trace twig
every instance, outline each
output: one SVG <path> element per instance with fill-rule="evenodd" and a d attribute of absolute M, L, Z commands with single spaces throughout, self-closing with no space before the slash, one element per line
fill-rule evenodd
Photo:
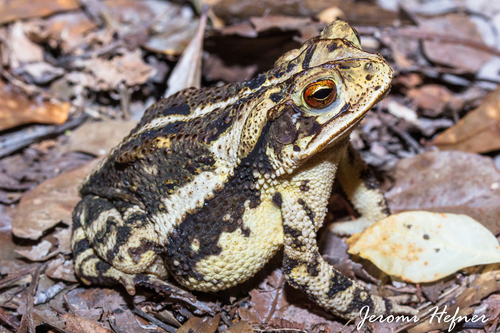
<path fill-rule="evenodd" d="M 38 264 L 24 269 L 12 275 L 8 276 L 0 281 L 0 289 L 10 286 L 9 283 L 16 281 L 23 276 L 29 274 L 33 274 L 33 273 L 40 265 Z"/>
<path fill-rule="evenodd" d="M 381 116 L 381 104 L 379 104 L 377 108 L 377 118 L 386 126 L 391 130 L 394 132 L 410 146 L 412 147 L 420 154 L 424 152 L 424 150 L 418 142 L 406 132 L 402 131 L 398 128 L 390 123 L 386 121 Z"/>
<path fill-rule="evenodd" d="M 45 291 L 38 294 L 34 297 L 34 305 L 42 304 L 47 302 L 51 299 L 55 297 L 59 292 L 63 290 L 66 286 L 63 282 L 59 282 L 58 283 L 52 286 Z"/>
<path fill-rule="evenodd" d="M 284 281 L 284 275 L 281 275 L 280 279 L 278 283 L 278 288 L 276 288 L 276 294 L 269 312 L 265 320 L 265 323 L 269 323 L 276 310 L 276 308 L 281 291 L 283 289 Z"/>
<path fill-rule="evenodd" d="M 23 333 L 28 332 L 28 327 L 30 333 L 36 333 L 36 328 L 33 319 L 32 315 L 34 303 L 34 297 L 38 284 L 39 278 L 41 273 L 45 268 L 49 264 L 44 264 L 39 266 L 32 275 L 32 280 L 28 291 L 27 300 L 27 304 L 26 311 L 22 317 L 19 327 L 18 333 Z"/>
<path fill-rule="evenodd" d="M 41 139 L 60 134 L 81 124 L 88 116 L 85 114 L 79 117 L 74 118 L 61 125 L 39 125 L 31 126 L 13 133 L 6 134 L 0 137 L 0 158 L 10 154 L 31 144 Z"/>
<path fill-rule="evenodd" d="M 137 315 L 162 328 L 168 332 L 172 333 L 176 332 L 177 329 L 168 325 L 148 314 L 144 312 L 140 309 L 135 307 L 132 311 Z"/>
<path fill-rule="evenodd" d="M 116 333 L 124 333 L 124 332 L 116 323 L 116 321 L 114 315 L 110 314 L 109 313 L 107 318 L 110 326 Z"/>
<path fill-rule="evenodd" d="M 19 328 L 19 324 L 16 323 L 11 320 L 8 315 L 1 307 L 0 310 L 0 321 L 2 321 L 7 324 L 13 328 L 14 328 L 17 332 Z"/>

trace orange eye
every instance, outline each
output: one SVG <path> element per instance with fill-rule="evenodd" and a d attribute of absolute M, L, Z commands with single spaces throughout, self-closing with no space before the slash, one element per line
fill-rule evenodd
<path fill-rule="evenodd" d="M 305 88 L 304 93 L 304 99 L 308 106 L 315 108 L 323 108 L 331 104 L 335 99 L 337 91 L 335 83 L 332 80 L 327 79 L 319 81 L 310 84 Z"/>

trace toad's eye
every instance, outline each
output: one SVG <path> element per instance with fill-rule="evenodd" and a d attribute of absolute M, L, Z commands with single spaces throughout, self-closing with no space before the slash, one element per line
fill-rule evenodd
<path fill-rule="evenodd" d="M 309 84 L 304 91 L 304 99 L 307 105 L 313 108 L 317 108 L 318 109 L 323 108 L 331 104 L 335 99 L 337 91 L 335 83 L 332 80 L 326 79 Z"/>

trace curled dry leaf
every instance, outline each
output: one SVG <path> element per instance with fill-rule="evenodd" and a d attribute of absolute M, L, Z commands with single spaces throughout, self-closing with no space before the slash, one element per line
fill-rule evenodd
<path fill-rule="evenodd" d="M 4 84 L 0 82 L 0 131 L 18 126 L 23 124 L 32 123 L 57 124 L 62 124 L 67 120 L 70 107 L 70 104 L 65 102 L 58 104 L 47 102 L 38 103 L 30 100 L 25 96 L 9 90 L 7 88 Z"/>
<path fill-rule="evenodd" d="M 484 153 L 500 149 L 500 132 L 498 129 L 500 126 L 500 87 L 489 94 L 483 101 L 479 107 L 470 112 L 455 125 L 437 136 L 431 143 L 445 150 L 459 150 L 469 152 Z"/>
<path fill-rule="evenodd" d="M 42 17 L 50 15 L 56 12 L 58 12 L 78 9 L 80 5 L 78 0 L 17 0 L 13 1 L 0 1 L 0 24 L 22 19 L 34 17 Z"/>
<path fill-rule="evenodd" d="M 417 283 L 435 281 L 465 267 L 500 262 L 500 246 L 496 238 L 482 225 L 466 215 L 440 214 L 421 211 L 413 211 L 390 216 L 376 223 L 360 234 L 353 235 L 348 241 L 351 245 L 348 253 L 360 256 L 373 262 L 376 266 L 389 275 L 396 276 L 406 281 Z"/>
<path fill-rule="evenodd" d="M 395 185 L 385 195 L 388 201 L 389 207 L 393 213 L 397 213 L 412 210 L 421 210 L 445 213 L 465 214 L 480 222 L 494 234 L 500 232 L 500 172 L 495 166 L 491 158 L 469 153 L 454 151 L 432 151 L 413 157 L 400 160 L 395 167 L 394 177 L 396 181 Z"/>
<path fill-rule="evenodd" d="M 67 225 L 71 225 L 71 216 L 74 206 L 79 202 L 80 198 L 77 192 L 77 188 L 86 175 L 91 171 L 99 160 L 95 160 L 81 167 L 44 182 L 37 187 L 26 194 L 21 200 L 18 211 L 13 220 L 12 225 L 12 233 L 19 238 L 37 239 L 42 236 L 44 231 L 54 226 L 61 221 Z"/>

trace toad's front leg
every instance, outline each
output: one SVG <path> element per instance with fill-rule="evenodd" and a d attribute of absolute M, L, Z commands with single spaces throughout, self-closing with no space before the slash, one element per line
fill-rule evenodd
<path fill-rule="evenodd" d="M 359 284 L 344 276 L 323 260 L 318 250 L 316 239 L 317 231 L 322 224 L 325 214 L 326 201 L 329 196 L 324 193 L 330 189 L 337 163 L 323 162 L 314 165 L 309 165 L 301 173 L 290 180 L 287 187 L 280 191 L 284 229 L 284 273 L 287 280 L 293 287 L 303 290 L 314 302 L 342 317 L 351 319 L 357 317 L 363 307 L 368 306 L 372 315 L 406 314 L 414 315 L 417 311 L 410 307 L 399 304 L 419 300 L 416 296 L 402 296 L 391 298 L 384 298 L 372 295 Z M 307 186 L 302 185 L 307 182 Z"/>

